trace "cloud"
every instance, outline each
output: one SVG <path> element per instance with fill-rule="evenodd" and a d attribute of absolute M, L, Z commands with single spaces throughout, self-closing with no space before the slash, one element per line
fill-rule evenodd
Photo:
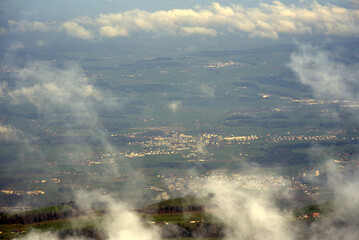
<path fill-rule="evenodd" d="M 38 21 L 34 21 L 22 20 L 20 21 L 8 20 L 8 25 L 10 28 L 12 33 L 13 32 L 20 32 L 37 31 L 46 32 L 51 30 L 51 27 L 49 26 L 45 23 Z"/>
<path fill-rule="evenodd" d="M 173 101 L 169 103 L 168 107 L 174 112 L 175 112 L 179 109 L 182 108 L 182 102 L 180 101 Z"/>
<path fill-rule="evenodd" d="M 338 60 L 340 56 L 335 52 L 326 51 L 318 47 L 314 47 L 309 45 L 300 45 L 298 51 L 292 54 L 289 66 L 297 75 L 300 81 L 304 84 L 309 85 L 317 96 L 350 101 L 359 101 L 358 89 L 359 85 L 357 78 L 359 72 L 357 67 L 354 63 L 350 64 L 346 64 L 342 63 Z M 312 240 L 325 239 L 331 240 L 340 239 L 344 239 L 353 240 L 358 238 L 359 234 L 359 224 L 357 220 L 359 213 L 359 195 L 357 190 L 359 186 L 359 170 L 356 168 L 350 168 L 349 166 L 345 169 L 339 168 L 334 163 L 333 159 L 329 159 L 322 167 L 325 173 L 326 179 L 323 184 L 328 191 L 334 193 L 334 213 L 322 220 L 311 225 L 308 229 Z M 322 150 L 317 154 L 323 155 Z"/>
<path fill-rule="evenodd" d="M 358 238 L 359 234 L 359 224 L 357 220 L 357 217 L 359 213 L 359 208 L 358 204 L 359 200 L 359 195 L 357 191 L 359 184 L 358 169 L 345 170 L 339 169 L 334 163 L 332 159 L 324 164 L 323 168 L 326 174 L 327 179 L 325 184 L 328 190 L 335 193 L 334 197 L 333 208 L 334 212 L 321 221 L 319 221 L 311 225 L 308 230 L 311 234 L 311 239 L 314 240 L 324 239 L 333 240 L 340 239 L 353 240 Z"/>
<path fill-rule="evenodd" d="M 214 37 L 217 35 L 217 31 L 213 29 L 210 29 L 202 27 L 185 27 L 181 30 L 183 30 L 183 34 L 188 36 L 191 35 L 206 35 Z"/>
<path fill-rule="evenodd" d="M 243 184 L 249 184 L 242 181 L 230 180 L 219 180 L 214 177 L 209 177 L 205 182 L 201 182 L 202 190 L 202 195 L 212 196 L 208 203 L 211 214 L 225 224 L 225 239 L 231 240 L 238 239 L 250 239 L 259 240 L 264 239 L 293 240 L 307 238 L 305 239 L 316 240 L 322 239 L 335 240 L 339 239 L 354 240 L 359 236 L 359 225 L 357 218 L 359 211 L 359 194 L 357 190 L 359 186 L 359 173 L 357 169 L 343 171 L 333 164 L 333 160 L 329 160 L 322 167 L 327 178 L 323 184 L 325 191 L 334 192 L 333 213 L 322 217 L 320 221 L 313 222 L 304 224 L 298 220 L 295 220 L 291 213 L 284 210 L 279 207 L 275 199 L 279 192 L 272 190 L 251 191 L 243 189 Z M 254 185 L 258 188 L 258 182 Z M 286 192 L 280 191 L 281 195 Z M 292 198 L 287 193 L 287 197 Z"/>
<path fill-rule="evenodd" d="M 129 34 L 127 30 L 120 26 L 104 26 L 100 28 L 100 32 L 101 36 L 108 37 L 126 36 L 130 35 Z"/>
<path fill-rule="evenodd" d="M 289 66 L 296 74 L 301 82 L 311 87 L 316 95 L 323 96 L 330 96 L 335 99 L 354 101 L 359 101 L 359 96 L 356 89 L 359 89 L 359 84 L 356 77 L 359 76 L 359 71 L 357 66 L 350 66 L 333 60 L 333 54 L 312 46 L 306 45 L 299 46 L 299 52 L 291 54 L 291 59 Z"/>
<path fill-rule="evenodd" d="M 136 239 L 147 240 L 157 240 L 161 239 L 161 235 L 159 229 L 155 226 L 152 225 L 146 226 L 141 217 L 134 212 L 130 210 L 132 208 L 120 200 L 97 192 L 91 192 L 91 193 L 82 191 L 77 193 L 76 202 L 81 209 L 89 212 L 90 214 L 96 205 L 105 206 L 105 215 L 99 219 L 99 217 L 95 217 L 86 219 L 86 222 L 92 222 L 104 233 L 101 235 L 102 239 L 111 240 L 132 240 Z M 27 240 L 57 240 L 62 239 L 54 233 L 46 232 L 40 232 L 34 231 L 25 236 L 25 238 L 20 238 Z M 77 239 L 77 240 L 84 239 L 89 239 L 84 237 L 67 237 L 66 240 Z M 73 226 L 77 226 L 75 222 Z"/>
<path fill-rule="evenodd" d="M 69 63 L 62 69 L 56 69 L 54 65 L 44 62 L 35 61 L 28 64 L 25 68 L 26 70 L 20 72 L 15 76 L 17 80 L 17 88 L 13 89 L 8 89 L 6 92 L 8 98 L 12 104 L 21 104 L 29 102 L 36 106 L 40 114 L 53 114 L 60 110 L 73 113 L 79 112 L 85 114 L 93 101 L 101 101 L 102 98 L 101 93 L 94 89 L 92 85 L 88 83 L 88 79 L 84 74 L 79 66 L 75 63 Z"/>
<path fill-rule="evenodd" d="M 16 41 L 12 43 L 10 47 L 11 50 L 16 50 L 21 49 L 25 47 L 24 43 L 19 41 Z"/>
<path fill-rule="evenodd" d="M 207 161 L 210 156 L 210 154 L 206 148 L 206 144 L 204 142 L 200 141 L 199 142 L 198 144 L 197 144 L 195 152 L 200 155 L 200 157 L 205 159 L 205 161 L 206 159 Z"/>
<path fill-rule="evenodd" d="M 103 111 L 110 108 L 120 109 L 120 105 L 112 99 L 110 94 L 107 94 L 105 98 L 102 93 L 89 83 L 88 79 L 79 65 L 73 62 L 64 63 L 62 67 L 58 67 L 53 63 L 39 61 L 30 62 L 20 71 L 12 75 L 13 86 L 10 89 L 5 82 L 0 84 L 0 95 L 2 102 L 10 107 L 13 105 L 19 105 L 26 106 L 30 104 L 36 107 L 38 117 L 44 126 L 52 126 L 55 124 L 64 134 L 60 141 L 72 143 L 76 143 L 73 148 L 73 155 L 68 159 L 82 159 L 81 155 L 85 152 L 93 151 L 94 145 L 104 153 L 109 154 L 114 153 L 113 147 L 108 140 L 108 133 L 99 121 L 98 110 L 100 106 Z M 109 173 L 114 174 L 118 174 L 118 169 L 115 164 L 114 166 L 109 167 Z M 75 130 L 80 128 L 85 130 L 81 133 Z M 26 133 L 28 129 L 22 129 Z"/>
<path fill-rule="evenodd" d="M 15 128 L 10 125 L 4 125 L 0 123 L 0 143 L 11 143 L 18 142 L 20 141 L 19 134 L 23 133 L 19 130 Z"/>
<path fill-rule="evenodd" d="M 214 97 L 214 88 L 211 87 L 207 85 L 201 84 L 200 88 L 200 92 L 201 92 L 203 97 L 212 98 Z"/>
<path fill-rule="evenodd" d="M 74 37 L 84 39 L 92 39 L 94 38 L 92 32 L 79 24 L 73 21 L 69 22 L 66 22 L 62 24 L 60 28 L 64 30 L 66 33 L 67 34 Z"/>
<path fill-rule="evenodd" d="M 106 214 L 104 220 L 101 224 L 101 226 L 104 230 L 106 235 L 106 239 L 111 240 L 130 240 L 135 239 L 152 240 L 156 240 L 161 239 L 159 229 L 153 226 L 145 227 L 143 222 L 140 217 L 135 212 L 130 210 L 131 208 L 129 205 L 115 198 L 95 192 L 91 193 L 83 192 L 77 193 L 77 201 L 79 205 L 88 209 L 89 211 L 95 205 L 100 203 L 105 204 L 106 208 Z"/>
<path fill-rule="evenodd" d="M 7 89 L 8 85 L 7 82 L 0 82 L 0 99 L 5 97 L 5 96 Z"/>
<path fill-rule="evenodd" d="M 39 40 L 35 43 L 38 44 L 36 45 L 40 47 L 48 45 L 49 44 L 45 41 L 43 40 Z"/>
<path fill-rule="evenodd" d="M 40 31 L 47 31 L 51 28 L 55 31 L 62 31 L 73 37 L 84 39 L 98 39 L 112 37 L 125 37 L 137 33 L 147 33 L 157 36 L 169 35 L 174 36 L 183 36 L 198 35 L 214 37 L 218 35 L 230 33 L 244 33 L 251 37 L 278 39 L 281 34 L 318 35 L 359 37 L 359 10 L 340 7 L 329 3 L 322 5 L 315 1 L 310 3 L 304 2 L 298 5 L 287 5 L 275 0 L 271 3 L 261 3 L 258 7 L 248 8 L 233 4 L 229 6 L 223 6 L 218 3 L 213 3 L 208 6 L 200 6 L 193 9 L 175 9 L 150 12 L 137 9 L 124 12 L 109 14 L 101 14 L 96 18 L 84 17 L 74 18 L 62 23 L 49 23 L 10 20 L 8 24 L 11 32 Z"/>
<path fill-rule="evenodd" d="M 56 234 L 49 232 L 31 231 L 30 233 L 21 238 L 21 239 L 26 240 L 60 240 L 60 239 Z M 79 240 L 81 240 L 81 238 L 76 239 Z M 70 240 L 69 238 L 68 240 Z"/>
<path fill-rule="evenodd" d="M 245 191 L 240 188 L 241 184 L 240 182 L 232 181 L 233 182 L 225 181 L 211 180 L 206 182 L 203 188 L 206 192 L 214 195 L 209 204 L 215 208 L 210 211 L 214 216 L 222 221 L 225 225 L 225 239 L 231 240 L 238 239 L 252 239 L 259 240 L 263 239 L 274 240 L 288 240 L 295 239 L 295 229 L 287 213 L 284 212 L 275 206 L 273 199 L 275 193 L 265 192 L 260 193 L 256 192 Z"/>

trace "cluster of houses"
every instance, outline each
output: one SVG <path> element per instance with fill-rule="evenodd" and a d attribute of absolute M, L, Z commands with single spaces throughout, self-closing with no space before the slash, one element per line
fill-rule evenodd
<path fill-rule="evenodd" d="M 314 212 L 312 213 L 305 213 L 300 216 L 299 215 L 299 219 L 303 220 L 307 220 L 315 218 L 320 218 L 321 216 L 319 212 Z"/>
<path fill-rule="evenodd" d="M 1 193 L 9 195 L 16 195 L 20 196 L 25 195 L 29 195 L 34 196 L 41 195 L 45 194 L 45 192 L 40 190 L 30 191 L 26 191 L 10 190 L 1 190 Z"/>

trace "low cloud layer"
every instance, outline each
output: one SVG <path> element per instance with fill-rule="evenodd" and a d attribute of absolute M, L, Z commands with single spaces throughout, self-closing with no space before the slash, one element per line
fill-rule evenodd
<path fill-rule="evenodd" d="M 322 5 L 316 2 L 286 5 L 278 1 L 270 3 L 261 3 L 258 7 L 248 8 L 237 5 L 222 6 L 218 3 L 213 3 L 208 6 L 199 6 L 193 9 L 176 9 L 151 12 L 137 9 L 113 14 L 101 14 L 95 18 L 85 16 L 72 19 L 65 22 L 45 22 L 24 20 L 18 21 L 8 20 L 8 29 L 3 32 L 52 31 L 63 32 L 72 37 L 84 39 L 95 39 L 130 36 L 136 33 L 149 33 L 156 37 L 164 35 L 181 36 L 197 35 L 213 37 L 219 35 L 231 33 L 244 33 L 251 37 L 255 37 L 277 39 L 282 34 L 344 36 L 353 37 L 359 36 L 359 10 L 345 8 L 329 4 Z"/>

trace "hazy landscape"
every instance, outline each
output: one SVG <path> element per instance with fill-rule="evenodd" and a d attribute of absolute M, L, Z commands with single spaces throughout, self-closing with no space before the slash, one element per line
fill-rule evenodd
<path fill-rule="evenodd" d="M 137 1 L 40 1 L 4 0 L 0 5 L 0 239 L 106 239 L 113 240 L 146 239 L 150 240 L 169 239 L 359 239 L 359 186 L 359 2 L 355 0 L 341 1 L 216 1 L 178 2 L 159 0 Z"/>

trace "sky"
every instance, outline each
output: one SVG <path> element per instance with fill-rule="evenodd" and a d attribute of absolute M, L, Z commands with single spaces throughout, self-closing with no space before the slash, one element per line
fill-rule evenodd
<path fill-rule="evenodd" d="M 69 42 L 101 43 L 107 40 L 115 41 L 129 41 L 144 36 L 149 42 L 169 38 L 181 39 L 181 41 L 202 40 L 199 42 L 224 42 L 232 49 L 249 47 L 287 42 L 296 39 L 308 41 L 341 40 L 356 39 L 359 35 L 359 1 L 355 0 L 308 1 L 304 0 L 293 1 L 285 0 L 280 1 L 228 0 L 217 1 L 203 0 L 194 2 L 189 0 L 179 1 L 157 0 L 140 1 L 108 0 L 44 1 L 3 0 L 0 4 L 0 29 L 1 49 L 8 50 L 17 50 L 25 48 L 49 46 Z"/>

